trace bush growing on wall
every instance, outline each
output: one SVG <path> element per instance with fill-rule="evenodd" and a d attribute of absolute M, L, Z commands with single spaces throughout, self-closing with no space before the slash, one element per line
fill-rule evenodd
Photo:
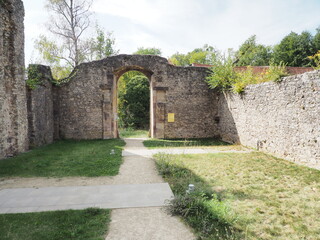
<path fill-rule="evenodd" d="M 246 86 L 252 84 L 256 84 L 269 81 L 280 82 L 282 77 L 287 76 L 286 68 L 285 64 L 281 62 L 278 66 L 272 62 L 267 70 L 261 73 L 254 73 L 251 66 L 247 66 L 245 70 L 235 71 L 232 57 L 228 56 L 228 57 L 221 56 L 215 60 L 214 64 L 211 68 L 211 73 L 207 79 L 209 85 L 212 89 L 216 89 L 222 91 L 232 91 L 235 93 L 243 93 Z"/>

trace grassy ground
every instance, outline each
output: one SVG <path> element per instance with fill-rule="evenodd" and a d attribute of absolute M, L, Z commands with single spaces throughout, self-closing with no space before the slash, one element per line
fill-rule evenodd
<path fill-rule="evenodd" d="M 129 128 L 125 128 L 127 129 L 119 129 L 119 134 L 121 138 L 148 138 L 149 134 L 149 131 L 147 130 L 137 130 Z"/>
<path fill-rule="evenodd" d="M 68 240 L 104 240 L 107 232 L 110 219 L 110 210 L 96 209 L 79 210 L 58 211 L 35 213 L 13 214 L 0 214 L 0 239 L 3 240 Z"/>
<path fill-rule="evenodd" d="M 313 240 L 320 239 L 320 171 L 301 166 L 257 152 L 250 153 L 229 153 L 194 155 L 157 155 L 157 162 L 161 173 L 171 185 L 173 191 L 181 194 L 187 187 L 189 183 L 194 183 L 204 196 L 210 195 L 212 190 L 216 199 L 220 199 L 219 204 L 212 204 L 216 207 L 207 208 L 208 212 L 213 212 L 220 222 L 227 223 L 227 228 L 232 232 L 236 233 L 229 236 L 220 233 L 221 239 L 236 239 L 237 229 L 242 232 L 242 239 L 263 239 L 292 240 L 297 239 Z M 186 218 L 188 223 L 200 232 L 206 229 L 205 225 L 194 224 Z M 201 233 L 209 239 L 220 239 Z M 188 172 L 191 177 L 186 177 Z"/>
<path fill-rule="evenodd" d="M 123 140 L 117 139 L 110 140 L 83 140 L 79 141 L 73 140 L 62 140 L 46 146 L 40 147 L 19 155 L 18 156 L 0 161 L 0 177 L 16 176 L 23 177 L 55 177 L 78 176 L 86 176 L 90 177 L 97 176 L 113 176 L 118 174 L 122 159 L 121 153 L 122 149 L 125 144 Z"/>
<path fill-rule="evenodd" d="M 244 147 L 240 145 L 232 145 L 230 144 L 217 139 L 211 138 L 206 138 L 204 139 L 150 139 L 146 140 L 143 142 L 144 146 L 150 149 L 159 148 L 184 147 L 187 148 L 199 147 L 210 148 L 217 150 L 225 151 L 226 150 L 244 150 Z"/>

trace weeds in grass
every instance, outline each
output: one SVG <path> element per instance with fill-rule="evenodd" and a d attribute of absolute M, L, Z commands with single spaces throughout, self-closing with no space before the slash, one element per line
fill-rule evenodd
<path fill-rule="evenodd" d="M 237 219 L 228 206 L 227 203 L 222 200 L 222 195 L 219 193 L 215 193 L 205 181 L 186 168 L 170 163 L 170 156 L 165 154 L 159 154 L 155 157 L 158 159 L 156 163 L 160 174 L 168 181 L 176 197 L 168 204 L 168 209 L 171 214 L 181 216 L 191 227 L 195 229 L 200 239 L 239 239 L 242 235 L 240 231 L 234 227 Z M 195 185 L 195 191 L 191 193 L 186 193 L 187 186 L 191 183 Z"/>
<path fill-rule="evenodd" d="M 235 221 L 231 221 L 231 225 L 236 231 L 240 229 L 243 234 L 243 238 L 253 240 L 268 240 L 272 239 L 283 240 L 293 239 L 320 240 L 320 204 L 320 171 L 302 166 L 259 152 L 249 153 L 229 153 L 185 155 L 169 155 L 165 164 L 171 165 L 160 168 L 168 175 L 171 170 L 176 178 L 166 178 L 175 193 L 175 189 L 185 190 L 189 183 L 195 183 L 197 188 L 197 179 L 208 187 L 208 194 L 213 191 L 219 200 L 227 205 L 227 209 L 231 210 L 231 216 L 237 216 Z M 184 188 L 182 179 L 178 178 L 187 178 Z M 161 160 L 162 156 L 156 156 L 156 159 Z M 181 167 L 183 174 L 179 173 Z"/>

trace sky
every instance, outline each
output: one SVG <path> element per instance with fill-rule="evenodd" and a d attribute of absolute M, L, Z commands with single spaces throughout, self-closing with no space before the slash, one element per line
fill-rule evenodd
<path fill-rule="evenodd" d="M 116 48 L 120 50 L 120 53 L 131 54 L 140 47 L 155 47 L 161 49 L 163 57 L 169 57 L 176 52 L 185 53 L 208 44 L 222 51 L 232 48 L 236 50 L 242 43 L 252 35 L 256 35 L 258 44 L 273 45 L 279 43 L 281 39 L 292 31 L 298 33 L 306 30 L 313 34 L 320 25 L 320 0 L 93 0 L 92 11 L 92 27 L 97 22 L 105 31 L 112 32 L 116 42 Z M 23 0 L 25 8 L 25 39 L 26 65 L 37 60 L 37 53 L 34 49 L 34 42 L 40 34 L 48 34 L 45 25 L 49 20 L 48 13 L 44 6 L 47 0 Z"/>

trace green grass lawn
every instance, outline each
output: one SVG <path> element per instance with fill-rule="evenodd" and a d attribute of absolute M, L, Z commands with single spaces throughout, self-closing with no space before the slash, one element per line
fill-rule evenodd
<path fill-rule="evenodd" d="M 34 213 L 12 214 L 0 214 L 0 239 L 3 240 L 104 240 L 107 232 L 110 220 L 110 210 L 88 208 L 84 210 L 73 210 L 46 212 Z"/>
<path fill-rule="evenodd" d="M 148 138 L 149 134 L 149 131 L 147 130 L 137 130 L 129 128 L 125 128 L 127 129 L 119 129 L 119 134 L 121 138 Z"/>
<path fill-rule="evenodd" d="M 25 153 L 23 153 L 15 157 L 3 160 L 0 161 L 0 177 L 55 177 L 78 176 L 96 177 L 97 176 L 113 176 L 118 174 L 122 159 L 121 155 L 123 147 L 125 144 L 123 140 L 119 139 L 111 139 L 109 140 L 82 140 L 78 141 L 74 140 L 61 140 L 49 145 L 37 148 Z M 112 150 L 114 150 L 114 154 L 112 154 Z"/>
<path fill-rule="evenodd" d="M 265 240 L 274 239 L 280 240 L 297 239 L 315 240 L 320 239 L 320 171 L 301 166 L 258 152 L 250 153 L 228 153 L 193 155 L 164 155 L 160 154 L 156 156 L 158 168 L 165 180 L 169 182 L 171 187 L 178 199 L 171 204 L 171 212 L 184 217 L 186 222 L 192 226 L 205 239 L 261 239 Z M 191 201 L 190 196 L 186 196 L 185 191 L 189 183 L 195 184 L 197 190 L 195 194 L 201 197 Z M 216 219 L 217 225 L 210 228 L 206 219 Z M 227 229 L 224 233 L 221 229 Z M 212 237 L 217 235 L 221 237 Z"/>

